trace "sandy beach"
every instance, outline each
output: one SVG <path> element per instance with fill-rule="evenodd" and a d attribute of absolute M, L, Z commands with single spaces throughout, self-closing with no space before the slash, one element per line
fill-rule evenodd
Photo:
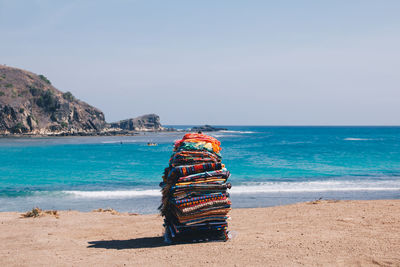
<path fill-rule="evenodd" d="M 8 212 L 0 213 L 0 266 L 7 266 L 140 266 L 192 266 L 196 265 L 261 266 L 292 266 L 296 265 L 321 266 L 400 266 L 400 200 L 372 200 L 370 201 L 320 201 L 265 208 L 247 209 L 236 209 L 232 211 L 229 229 L 234 232 L 235 237 L 227 242 L 170 245 L 163 244 L 162 231 L 162 218 L 158 215 L 137 215 L 91 212 L 63 211 L 59 212 L 59 218 L 49 215 L 37 218 L 21 218 L 20 213 Z"/>

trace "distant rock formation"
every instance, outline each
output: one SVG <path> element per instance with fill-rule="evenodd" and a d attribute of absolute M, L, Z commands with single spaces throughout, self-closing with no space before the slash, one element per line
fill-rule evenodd
<path fill-rule="evenodd" d="M 77 99 L 69 92 L 63 93 L 52 86 L 50 81 L 45 76 L 36 74 L 23 70 L 0 65 L 0 134 L 25 134 L 48 135 L 66 133 L 91 133 L 101 131 L 106 125 L 104 114 L 98 109 L 84 102 Z"/>
<path fill-rule="evenodd" d="M 137 134 L 138 131 L 156 131 L 173 130 L 161 126 L 159 116 L 154 114 L 145 115 L 137 118 L 125 120 L 109 124 L 105 120 L 104 115 L 102 111 L 76 98 L 69 92 L 64 93 L 55 88 L 45 76 L 36 74 L 23 70 L 2 65 L 0 65 L 0 135 L 40 135 L 51 136 L 86 135 L 124 135 Z"/>
<path fill-rule="evenodd" d="M 159 116 L 155 114 L 149 114 L 141 116 L 140 116 L 136 118 L 127 119 L 112 123 L 109 125 L 111 128 L 130 131 L 163 131 L 167 129 L 163 127 L 162 127 Z"/>
<path fill-rule="evenodd" d="M 191 130 L 189 131 L 196 132 L 200 132 L 198 131 L 204 132 L 208 132 L 217 131 L 228 130 L 225 128 L 221 128 L 213 127 L 209 125 L 203 125 L 205 126 L 200 126 L 191 128 Z"/>

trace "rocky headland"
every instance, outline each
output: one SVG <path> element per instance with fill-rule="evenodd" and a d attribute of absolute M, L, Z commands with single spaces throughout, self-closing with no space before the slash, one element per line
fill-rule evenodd
<path fill-rule="evenodd" d="M 226 128 L 222 128 L 214 127 L 209 125 L 205 125 L 203 126 L 199 126 L 191 128 L 190 131 L 195 132 L 206 132 L 221 131 L 225 131 L 228 129 Z"/>
<path fill-rule="evenodd" d="M 159 116 L 155 114 L 144 115 L 137 118 L 129 119 L 113 123 L 107 123 L 102 111 L 78 99 L 69 92 L 62 92 L 54 87 L 51 83 L 49 79 L 42 75 L 38 75 L 31 72 L 2 65 L 0 65 L 0 135 L 5 136 L 17 136 L 21 135 L 44 136 L 92 135 L 107 135 L 134 134 L 141 131 L 162 131 L 169 130 L 161 125 Z"/>
<path fill-rule="evenodd" d="M 148 115 L 143 115 L 136 118 L 134 118 L 123 120 L 117 122 L 111 123 L 108 126 L 112 129 L 131 131 L 164 131 L 168 129 L 168 128 L 163 127 L 160 122 L 160 118 L 158 115 L 154 114 L 146 114 Z"/>

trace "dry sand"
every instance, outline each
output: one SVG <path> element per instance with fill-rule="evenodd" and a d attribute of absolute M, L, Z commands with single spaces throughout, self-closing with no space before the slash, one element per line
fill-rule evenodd
<path fill-rule="evenodd" d="M 174 245 L 164 245 L 162 237 L 162 218 L 157 215 L 145 215 L 131 216 L 127 214 L 113 215 L 109 213 L 65 211 L 61 212 L 58 219 L 50 215 L 38 218 L 21 218 L 19 213 L 0 213 L 0 266 L 170 266 L 218 265 L 239 266 L 295 266 L 299 265 L 314 266 L 400 266 L 400 200 L 379 200 L 377 201 L 320 201 L 315 204 L 305 203 L 277 207 L 233 210 L 229 228 L 237 234 L 235 238 L 227 242 Z"/>

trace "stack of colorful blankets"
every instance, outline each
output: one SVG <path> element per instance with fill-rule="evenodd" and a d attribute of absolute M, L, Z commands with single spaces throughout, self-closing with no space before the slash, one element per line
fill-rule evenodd
<path fill-rule="evenodd" d="M 220 142 L 213 137 L 202 134 L 189 133 L 185 135 L 183 139 L 175 142 L 174 152 L 169 161 L 169 166 L 164 170 L 163 182 L 159 183 L 162 189 L 162 203 L 160 207 L 161 214 L 164 216 L 165 238 L 166 242 L 190 242 L 213 241 L 225 241 L 229 239 L 228 235 L 227 226 L 228 213 L 231 209 L 231 203 L 227 189 L 231 188 L 231 184 L 226 182 L 230 174 L 221 162 L 220 148 Z"/>

